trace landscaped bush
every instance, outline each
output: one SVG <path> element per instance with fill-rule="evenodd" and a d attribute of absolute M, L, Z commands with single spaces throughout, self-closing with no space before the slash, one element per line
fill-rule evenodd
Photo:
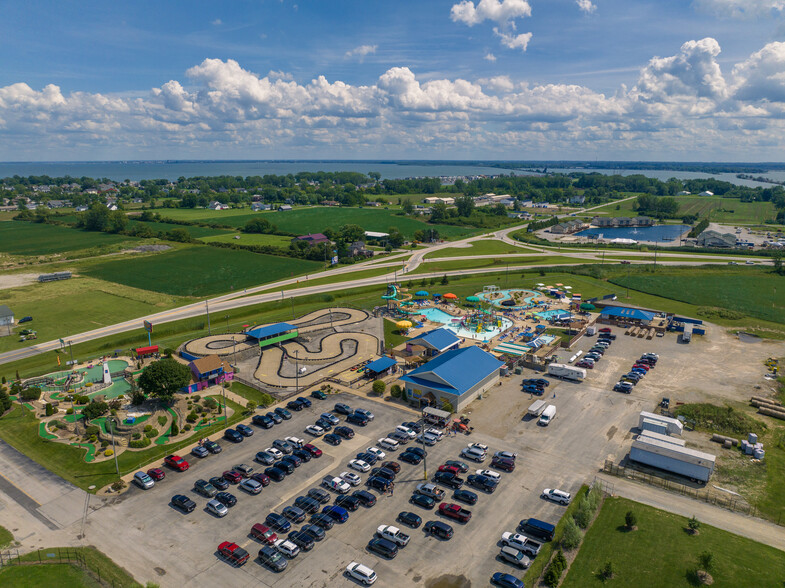
<path fill-rule="evenodd" d="M 194 402 L 199 402 L 201 399 L 201 395 L 197 395 L 199 394 L 191 396 Z"/>
<path fill-rule="evenodd" d="M 135 432 L 132 434 L 132 438 L 135 440 L 137 440 L 141 438 L 142 436 L 142 434 L 137 432 Z"/>
<path fill-rule="evenodd" d="M 104 439 L 102 439 L 100 443 L 102 448 L 104 448 L 104 449 L 109 445 L 109 441 Z"/>
<path fill-rule="evenodd" d="M 561 544 L 562 547 L 567 550 L 572 550 L 579 546 L 582 538 L 581 532 L 578 526 L 572 518 L 569 518 L 565 524 Z"/>
<path fill-rule="evenodd" d="M 143 448 L 148 446 L 153 442 L 149 438 L 145 437 L 145 438 L 129 441 L 129 447 L 135 449 L 139 448 Z"/>
<path fill-rule="evenodd" d="M 390 389 L 390 393 L 393 398 L 400 398 L 402 394 L 402 387 L 397 384 L 393 384 Z"/>
<path fill-rule="evenodd" d="M 146 433 L 152 430 L 153 429 L 152 425 L 148 424 L 144 426 L 144 432 Z"/>
<path fill-rule="evenodd" d="M 163 426 L 165 425 L 167 421 L 167 417 L 163 415 L 161 415 L 157 417 L 157 418 L 159 425 Z"/>
<path fill-rule="evenodd" d="M 179 434 L 179 428 L 176 422 L 173 422 L 171 426 L 170 432 L 170 436 L 175 436 Z"/>
<path fill-rule="evenodd" d="M 97 425 L 90 425 L 86 427 L 86 435 L 89 436 L 97 435 L 99 433 L 100 429 Z"/>
<path fill-rule="evenodd" d="M 87 404 L 90 400 L 88 396 L 84 395 L 80 395 L 76 397 L 76 404 L 83 405 Z"/>
<path fill-rule="evenodd" d="M 193 411 L 187 415 L 186 419 L 188 423 L 193 423 L 197 421 L 198 419 L 197 413 Z"/>
<path fill-rule="evenodd" d="M 99 417 L 108 412 L 108 404 L 102 401 L 98 402 L 93 402 L 89 403 L 83 410 L 82 413 L 86 418 L 91 420 Z"/>
<path fill-rule="evenodd" d="M 186 424 L 183 429 L 183 430 L 187 432 L 191 430 L 192 429 L 192 425 L 190 424 Z"/>
<path fill-rule="evenodd" d="M 159 434 L 158 430 L 154 428 L 149 429 L 151 430 L 146 430 L 144 435 L 148 438 L 152 439 L 158 436 Z"/>
<path fill-rule="evenodd" d="M 543 580 L 545 584 L 551 587 L 556 587 L 566 566 L 566 559 L 560 549 L 555 555 L 548 566 L 544 575 Z"/>
<path fill-rule="evenodd" d="M 112 449 L 107 449 L 103 452 L 104 456 L 109 457 L 113 455 L 114 453 Z"/>
<path fill-rule="evenodd" d="M 74 414 L 74 409 L 72 408 L 68 408 L 66 411 L 66 415 L 70 415 Z"/>
<path fill-rule="evenodd" d="M 40 399 L 41 393 L 41 389 L 37 387 L 30 387 L 22 390 L 19 394 L 20 398 L 24 401 L 35 401 Z"/>

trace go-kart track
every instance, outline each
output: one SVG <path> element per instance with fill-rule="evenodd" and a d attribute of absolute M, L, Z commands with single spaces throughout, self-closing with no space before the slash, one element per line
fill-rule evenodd
<path fill-rule="evenodd" d="M 363 365 L 379 356 L 381 344 L 379 319 L 374 318 L 364 311 L 348 308 L 318 310 L 288 322 L 298 330 L 297 338 L 261 348 L 256 340 L 245 333 L 215 335 L 192 340 L 183 345 L 182 349 L 187 355 L 203 357 L 212 353 L 231 360 L 238 368 L 237 373 L 242 378 L 250 379 L 270 391 L 286 391 L 311 386 L 327 379 L 348 384 L 361 377 Z"/>

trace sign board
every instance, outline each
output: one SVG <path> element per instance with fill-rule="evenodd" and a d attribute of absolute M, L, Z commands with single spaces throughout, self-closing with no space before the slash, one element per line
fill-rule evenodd
<path fill-rule="evenodd" d="M 152 323 L 146 320 L 143 323 L 144 328 L 148 333 L 152 333 L 153 329 L 153 327 Z"/>
<path fill-rule="evenodd" d="M 331 265 L 334 265 L 338 263 L 338 256 L 333 256 L 331 259 Z"/>

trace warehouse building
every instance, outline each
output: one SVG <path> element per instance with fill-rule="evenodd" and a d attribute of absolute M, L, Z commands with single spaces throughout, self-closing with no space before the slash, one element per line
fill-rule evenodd
<path fill-rule="evenodd" d="M 460 412 L 473 400 L 496 384 L 500 377 L 500 369 L 504 364 L 492 355 L 475 346 L 450 350 L 439 355 L 427 363 L 413 370 L 400 379 L 404 386 L 407 400 L 414 405 L 424 405 L 442 407 L 449 403 L 454 412 Z"/>

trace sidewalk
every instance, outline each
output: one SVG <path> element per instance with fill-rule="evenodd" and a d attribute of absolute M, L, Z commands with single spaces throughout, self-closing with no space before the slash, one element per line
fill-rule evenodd
<path fill-rule="evenodd" d="M 690 518 L 694 515 L 701 522 L 779 549 L 785 551 L 785 528 L 770 522 L 724 509 L 668 491 L 606 474 L 598 474 L 597 477 L 613 487 L 614 494 L 663 510 Z"/>

